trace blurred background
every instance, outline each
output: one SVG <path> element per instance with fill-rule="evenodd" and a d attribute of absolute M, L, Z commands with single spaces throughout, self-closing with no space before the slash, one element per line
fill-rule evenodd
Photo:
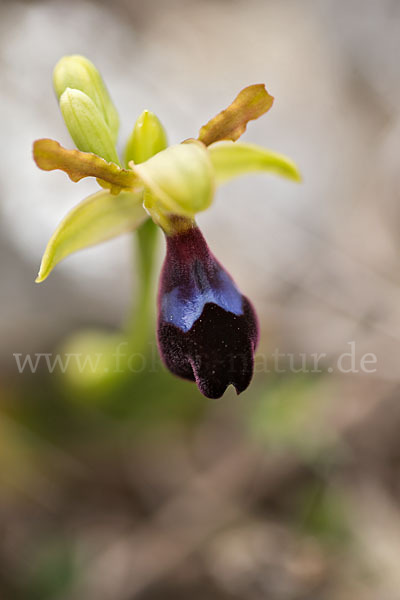
<path fill-rule="evenodd" d="M 400 283 L 399 277 L 400 3 L 396 0 L 302 0 L 189 0 L 39 1 L 1 0 L 0 7 L 0 98 L 1 104 L 0 221 L 0 599 L 28 600 L 187 600 L 398 600 L 400 585 L 400 405 L 399 401 Z M 135 244 L 129 235 L 70 257 L 41 286 L 33 283 L 47 240 L 64 214 L 96 186 L 88 180 L 73 185 L 63 173 L 38 171 L 31 157 L 32 140 L 49 136 L 72 148 L 52 91 L 51 72 L 61 55 L 84 53 L 101 71 L 121 116 L 121 140 L 125 140 L 142 109 L 155 111 L 168 131 L 171 144 L 196 135 L 201 125 L 231 102 L 241 87 L 263 81 L 276 100 L 270 113 L 249 127 L 243 139 L 287 154 L 298 163 L 305 181 L 298 185 L 269 176 L 244 177 L 221 188 L 212 208 L 197 219 L 212 249 L 254 303 L 260 319 L 261 340 L 253 385 L 239 397 L 230 389 L 219 401 L 208 401 L 189 383 L 174 379 L 159 364 L 153 330 L 146 341 L 145 365 L 122 374 L 52 370 L 41 360 L 36 369 L 18 368 L 18 359 L 86 348 L 105 348 L 130 318 L 135 281 Z M 165 245 L 160 238 L 159 264 Z"/>

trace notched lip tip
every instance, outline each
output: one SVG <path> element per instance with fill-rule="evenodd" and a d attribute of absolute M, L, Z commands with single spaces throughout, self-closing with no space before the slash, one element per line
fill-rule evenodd
<path fill-rule="evenodd" d="M 244 387 L 238 387 L 233 384 L 232 384 L 235 390 L 237 396 L 238 396 L 247 390 L 250 384 L 250 382 Z"/>
<path fill-rule="evenodd" d="M 202 395 L 209 399 L 216 400 L 221 399 L 224 395 L 230 386 L 232 386 L 235 390 L 237 397 L 247 389 L 249 384 L 245 387 L 243 388 L 235 385 L 235 383 L 231 382 L 225 386 L 225 387 L 223 391 L 215 394 L 206 393 L 197 383 L 197 386 L 199 390 Z"/>

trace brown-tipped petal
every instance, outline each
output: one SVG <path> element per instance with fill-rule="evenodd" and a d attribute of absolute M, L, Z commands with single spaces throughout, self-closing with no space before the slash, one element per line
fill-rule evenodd
<path fill-rule="evenodd" d="M 143 186 L 137 176 L 130 170 L 120 168 L 116 163 L 109 163 L 102 158 L 94 154 L 77 150 L 69 150 L 62 147 L 57 141 L 49 139 L 39 139 L 34 142 L 33 149 L 33 153 L 34 159 L 38 167 L 43 170 L 49 171 L 58 169 L 66 172 L 72 181 L 77 182 L 83 178 L 88 177 L 95 177 L 107 183 L 113 193 L 118 193 L 121 189 L 125 189 L 129 190 Z"/>
<path fill-rule="evenodd" d="M 209 145 L 217 141 L 226 140 L 236 141 L 244 132 L 249 121 L 256 119 L 264 114 L 271 108 L 274 99 L 267 91 L 264 84 L 255 84 L 247 87 L 240 91 L 236 98 L 229 106 L 214 117 L 205 125 L 200 130 L 198 139 L 206 145 Z"/>

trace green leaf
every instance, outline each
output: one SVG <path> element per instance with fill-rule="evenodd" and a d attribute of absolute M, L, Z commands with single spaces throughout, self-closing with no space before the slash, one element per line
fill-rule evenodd
<path fill-rule="evenodd" d="M 132 161 L 136 164 L 144 162 L 167 147 L 167 138 L 166 133 L 161 123 L 155 114 L 145 109 L 136 122 L 127 143 L 125 151 L 125 165 Z"/>
<path fill-rule="evenodd" d="M 101 112 L 91 98 L 79 90 L 67 88 L 60 97 L 60 108 L 65 122 L 70 134 L 78 149 L 84 152 L 91 152 L 103 158 L 108 162 L 113 162 L 118 165 L 120 164 L 114 141 L 109 128 Z"/>
<path fill-rule="evenodd" d="M 188 141 L 182 144 L 174 145 L 162 151 L 143 163 L 136 165 L 131 162 L 130 166 L 147 188 L 158 203 L 158 208 L 164 212 L 176 215 L 192 217 L 198 212 L 207 209 L 212 202 L 214 191 L 214 173 L 208 152 L 203 144 L 195 140 Z"/>
<path fill-rule="evenodd" d="M 294 181 L 301 181 L 301 176 L 296 165 L 292 160 L 281 154 L 268 150 L 256 145 L 237 142 L 236 143 L 228 142 L 219 142 L 211 145 L 208 149 L 215 172 L 217 183 L 223 183 L 237 176 L 254 172 L 269 172 L 274 173 Z"/>
<path fill-rule="evenodd" d="M 57 141 L 44 138 L 35 141 L 33 147 L 33 154 L 35 162 L 40 169 L 48 171 L 58 169 L 66 172 L 72 181 L 77 182 L 85 177 L 95 177 L 99 179 L 99 183 L 105 187 L 110 187 L 112 193 L 118 193 L 122 189 L 131 189 L 140 187 L 141 184 L 136 175 L 130 170 L 123 169 L 114 163 L 108 163 L 102 158 L 94 154 L 82 152 L 78 150 L 69 150 L 62 147 Z"/>
<path fill-rule="evenodd" d="M 59 225 L 49 241 L 43 256 L 38 276 L 35 282 L 42 282 L 50 273 L 57 263 L 76 251 L 95 245 L 124 233 L 137 229 L 145 220 L 148 216 L 142 205 L 142 192 L 122 192 L 116 196 L 107 191 L 103 190 L 88 197 L 75 207 L 63 220 Z"/>
<path fill-rule="evenodd" d="M 58 100 L 67 88 L 79 90 L 87 95 L 94 103 L 100 111 L 109 129 L 115 144 L 118 135 L 119 119 L 117 111 L 112 101 L 102 78 L 99 72 L 90 60 L 81 55 L 72 55 L 70 56 L 64 56 L 56 65 L 53 72 L 53 84 Z"/>
<path fill-rule="evenodd" d="M 243 89 L 229 106 L 214 117 L 204 126 L 200 130 L 198 139 L 206 145 L 209 145 L 217 141 L 226 140 L 236 141 L 244 132 L 249 121 L 258 118 L 267 112 L 271 107 L 274 99 L 267 91 L 264 84 L 254 84 Z"/>

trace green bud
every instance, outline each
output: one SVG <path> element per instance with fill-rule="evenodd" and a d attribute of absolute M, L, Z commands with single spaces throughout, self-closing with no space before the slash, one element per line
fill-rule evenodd
<path fill-rule="evenodd" d="M 155 114 L 145 109 L 139 117 L 136 122 L 126 145 L 125 152 L 125 162 L 126 166 L 131 160 L 136 164 L 144 162 L 167 147 L 167 138 L 166 133 L 161 123 Z"/>
<path fill-rule="evenodd" d="M 157 207 L 165 213 L 191 217 L 197 213 L 208 208 L 212 201 L 214 190 L 214 171 L 206 147 L 200 142 L 193 140 L 189 142 L 171 146 L 155 155 L 144 163 L 138 164 L 130 163 L 130 166 L 142 181 L 148 190 L 157 202 Z"/>
<path fill-rule="evenodd" d="M 112 138 L 115 144 L 118 134 L 119 122 L 119 118 L 106 87 L 100 74 L 92 62 L 80 55 L 64 56 L 56 65 L 53 72 L 53 83 L 56 94 L 59 99 L 67 88 L 79 90 L 85 93 L 94 103 L 99 110 L 110 130 Z"/>
<path fill-rule="evenodd" d="M 108 127 L 100 111 L 91 99 L 84 93 L 78 90 L 67 88 L 60 97 L 60 108 L 64 119 L 70 134 L 78 149 L 84 152 L 90 152 L 96 154 L 109 162 L 113 162 L 119 165 L 119 160 L 115 146 Z"/>

